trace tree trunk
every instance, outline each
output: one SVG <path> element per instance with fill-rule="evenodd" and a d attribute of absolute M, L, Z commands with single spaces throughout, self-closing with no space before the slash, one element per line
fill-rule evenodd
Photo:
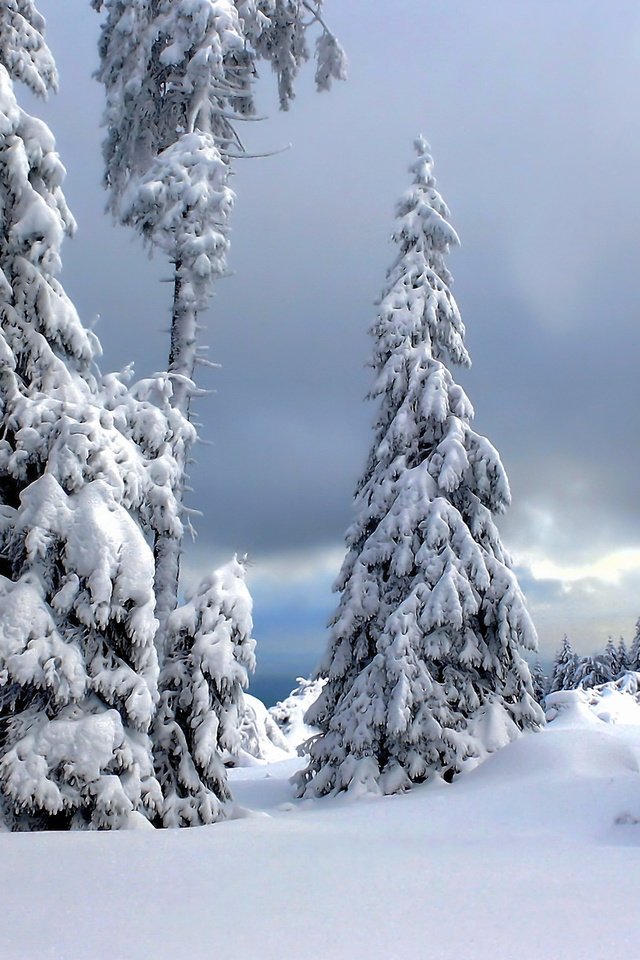
<path fill-rule="evenodd" d="M 175 262 L 174 294 L 172 311 L 170 351 L 168 368 L 173 380 L 173 396 L 172 403 L 189 421 L 197 345 L 197 311 L 190 285 L 183 280 L 181 260 Z M 156 569 L 155 578 L 156 602 L 156 615 L 159 621 L 157 644 L 160 661 L 164 652 L 167 616 L 177 607 L 182 543 L 182 538 L 163 533 L 156 535 L 154 551 Z M 175 446 L 175 455 L 180 475 L 175 495 L 179 507 L 183 505 L 189 452 L 189 444 L 183 438 Z"/>

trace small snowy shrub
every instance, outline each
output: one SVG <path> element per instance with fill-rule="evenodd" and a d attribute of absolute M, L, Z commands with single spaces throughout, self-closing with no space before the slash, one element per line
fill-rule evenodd
<path fill-rule="evenodd" d="M 255 666 L 250 595 L 245 583 L 245 571 L 242 563 L 235 559 L 203 580 L 192 598 L 169 616 L 167 653 L 160 677 L 160 703 L 154 729 L 155 763 L 163 797 L 158 821 L 164 826 L 188 826 L 210 823 L 225 816 L 229 811 L 231 798 L 226 779 L 224 754 L 236 755 L 241 747 L 240 729 L 244 710 L 243 687 L 247 686 L 248 672 Z"/>

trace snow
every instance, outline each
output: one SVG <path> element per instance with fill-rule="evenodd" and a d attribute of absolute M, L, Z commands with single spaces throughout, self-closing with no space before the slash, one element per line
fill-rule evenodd
<path fill-rule="evenodd" d="M 305 715 L 307 710 L 318 698 L 326 683 L 326 678 L 308 679 L 297 677 L 297 686 L 286 698 L 270 708 L 269 713 L 281 730 L 284 737 L 294 752 L 296 748 L 318 732 L 318 728 L 305 723 Z"/>
<path fill-rule="evenodd" d="M 298 685 L 285 699 L 268 709 L 257 697 L 244 693 L 242 715 L 239 728 L 240 738 L 240 747 L 234 755 L 225 753 L 225 763 L 238 767 L 250 766 L 281 761 L 297 757 L 299 746 L 319 732 L 318 728 L 305 723 L 305 712 L 317 699 L 326 683 L 325 679 L 307 679 L 298 677 Z"/>
<path fill-rule="evenodd" d="M 245 693 L 243 696 L 242 713 L 239 729 L 240 737 L 240 746 L 234 755 L 229 754 L 225 755 L 225 762 L 240 767 L 280 761 L 296 755 L 295 748 L 291 747 L 266 706 L 257 698 Z"/>
<path fill-rule="evenodd" d="M 138 960 L 178 960 L 218 955 L 273 960 L 302 955 L 325 960 L 386 960 L 426 956 L 439 960 L 535 960 L 552 955 L 567 960 L 606 960 L 637 956 L 637 907 L 640 888 L 640 707 L 636 693 L 603 689 L 562 693 L 562 709 L 543 731 L 521 737 L 451 784 L 436 782 L 387 798 L 296 800 L 288 777 L 304 762 L 298 759 L 230 771 L 239 819 L 187 830 L 17 834 L 1 834 L 0 898 L 3 905 L 3 955 L 15 960 Z M 605 702 L 611 723 L 599 718 Z"/>

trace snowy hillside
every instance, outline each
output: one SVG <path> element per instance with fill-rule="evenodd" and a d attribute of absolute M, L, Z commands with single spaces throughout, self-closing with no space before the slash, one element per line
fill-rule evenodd
<path fill-rule="evenodd" d="M 636 958 L 640 886 L 640 707 L 634 694 L 608 684 L 608 690 L 564 693 L 552 706 L 557 715 L 543 732 L 522 737 L 452 784 L 417 787 L 406 795 L 354 802 L 331 799 L 296 801 L 287 779 L 301 760 L 231 770 L 234 793 L 247 812 L 241 819 L 196 829 L 109 833 L 2 834 L 2 960 L 184 960 L 223 956 L 262 960 L 303 957 L 325 960 L 393 960 L 408 957 L 436 960 L 603 960 Z"/>

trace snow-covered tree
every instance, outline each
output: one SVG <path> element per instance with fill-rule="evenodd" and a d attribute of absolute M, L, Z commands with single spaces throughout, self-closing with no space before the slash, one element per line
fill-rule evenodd
<path fill-rule="evenodd" d="M 640 617 L 636 623 L 636 631 L 629 650 L 628 659 L 628 669 L 635 671 L 640 671 Z"/>
<path fill-rule="evenodd" d="M 243 697 L 243 706 L 239 729 L 240 747 L 234 754 L 224 753 L 225 763 L 230 766 L 253 766 L 257 763 L 268 763 L 296 757 L 296 749 L 289 742 L 263 702 L 251 694 L 245 693 Z"/>
<path fill-rule="evenodd" d="M 578 659 L 575 671 L 573 687 L 589 688 L 598 686 L 602 684 L 612 682 L 610 660 L 601 654 L 587 655 Z"/>
<path fill-rule="evenodd" d="M 174 495 L 173 433 L 190 429 L 169 405 L 170 382 L 152 381 L 130 389 L 122 376 L 101 377 L 97 368 L 98 340 L 84 328 L 57 278 L 62 243 L 75 227 L 61 188 L 65 173 L 48 127 L 18 107 L 12 80 L 23 80 L 38 95 L 55 87 L 55 65 L 43 37 L 44 21 L 29 0 L 0 3 L 0 208 L 3 220 L 0 255 L 0 821 L 10 829 L 61 827 L 118 827 L 154 814 L 160 803 L 160 788 L 154 773 L 148 732 L 157 700 L 158 665 L 154 643 L 154 562 L 148 539 L 160 531 L 179 535 L 181 523 Z"/>
<path fill-rule="evenodd" d="M 617 647 L 617 655 L 618 675 L 621 675 L 630 669 L 629 652 L 623 637 L 621 637 Z"/>
<path fill-rule="evenodd" d="M 473 409 L 462 388 L 455 383 L 448 365 L 469 365 L 463 328 L 444 257 L 458 239 L 448 220 L 449 213 L 435 185 L 427 143 L 418 139 L 411 186 L 399 203 L 394 237 L 398 249 L 372 330 L 375 379 L 371 396 L 379 401 L 373 446 L 355 497 L 355 519 L 346 536 L 348 552 L 335 588 L 342 594 L 332 624 L 329 648 L 318 671 L 328 682 L 306 719 L 322 731 L 310 744 L 310 762 L 300 779 L 300 792 L 308 796 L 344 790 L 395 792 L 436 772 L 448 779 L 460 771 L 464 760 L 543 722 L 542 711 L 533 698 L 530 673 L 521 651 L 536 649 L 536 634 L 492 516 L 507 507 L 511 493 L 496 449 L 472 428 Z"/>
<path fill-rule="evenodd" d="M 618 677 L 623 668 L 619 659 L 618 645 L 614 641 L 612 637 L 609 637 L 603 653 L 600 658 L 604 669 L 609 674 L 606 682 L 614 680 Z"/>
<path fill-rule="evenodd" d="M 548 690 L 548 681 L 544 674 L 540 661 L 536 660 L 535 664 L 531 672 L 532 685 L 534 698 L 542 707 Z"/>
<path fill-rule="evenodd" d="M 118 221 L 136 228 L 150 248 L 166 254 L 175 268 L 168 371 L 173 387 L 172 402 L 177 412 L 189 420 L 196 364 L 199 360 L 198 325 L 218 279 L 225 275 L 229 238 L 229 220 L 235 198 L 229 186 L 232 159 L 244 151 L 237 124 L 255 114 L 252 87 L 258 60 L 270 61 L 277 76 L 282 108 L 289 105 L 298 68 L 309 56 L 307 34 L 318 26 L 316 85 L 322 90 L 344 75 L 344 54 L 321 18 L 321 0 L 93 0 L 94 7 L 105 12 L 100 42 L 100 78 L 106 89 L 104 157 L 110 209 Z M 206 723 L 199 712 L 206 704 L 204 699 L 192 707 L 179 707 L 191 694 L 174 695 L 175 663 L 186 664 L 187 637 L 169 623 L 177 604 L 182 531 L 158 531 L 155 542 L 155 584 L 159 629 L 155 641 L 162 661 L 166 658 L 159 721 L 155 728 L 156 760 L 166 794 L 162 817 L 164 823 L 208 822 L 223 813 L 227 791 L 219 758 L 214 762 L 215 736 L 207 741 L 212 756 L 192 753 L 193 726 L 180 730 L 180 724 L 197 722 L 204 729 L 219 723 L 219 710 L 227 711 L 230 719 L 238 715 L 237 665 L 229 658 L 228 691 L 221 677 L 210 678 L 223 692 L 211 696 L 211 715 Z M 173 457 L 179 469 L 173 477 L 175 497 L 182 504 L 192 435 L 184 431 L 175 434 Z M 226 728 L 220 744 L 231 742 L 231 734 Z M 180 765 L 173 762 L 184 755 L 193 759 Z M 180 708 L 172 721 L 172 707 Z"/>
<path fill-rule="evenodd" d="M 578 663 L 578 657 L 573 651 L 569 638 L 565 635 L 563 639 L 561 647 L 556 656 L 551 679 L 550 692 L 573 689 L 577 686 L 575 679 L 575 674 Z"/>
<path fill-rule="evenodd" d="M 298 748 L 319 730 L 306 724 L 304 718 L 309 709 L 319 697 L 326 680 L 322 678 L 309 679 L 298 677 L 296 686 L 286 698 L 270 708 L 269 712 L 291 746 Z"/>
<path fill-rule="evenodd" d="M 309 57 L 306 35 L 314 24 L 321 28 L 316 50 L 318 89 L 328 89 L 332 79 L 344 76 L 344 54 L 322 20 L 320 0 L 94 0 L 94 7 L 107 11 L 101 32 L 99 77 L 106 88 L 105 137 L 106 183 L 110 191 L 110 207 L 116 219 L 137 229 L 152 249 L 164 251 L 176 267 L 168 370 L 175 382 L 174 405 L 189 418 L 195 368 L 198 357 L 198 318 L 207 306 L 215 282 L 226 273 L 230 214 L 234 197 L 229 185 L 231 158 L 244 150 L 236 128 L 239 121 L 255 113 L 251 86 L 259 59 L 270 61 L 277 75 L 282 106 L 286 107 L 293 96 L 293 83 L 300 64 Z M 156 545 L 158 612 L 162 627 L 178 599 L 180 538 L 160 537 Z M 182 500 L 190 445 L 182 444 L 175 451 L 183 471 L 176 494 Z"/>
<path fill-rule="evenodd" d="M 160 703 L 155 724 L 155 761 L 164 799 L 157 820 L 164 826 L 189 826 L 210 823 L 222 818 L 229 811 L 231 796 L 227 785 L 222 753 L 236 754 L 240 745 L 240 728 L 244 706 L 242 689 L 247 685 L 248 671 L 254 669 L 254 641 L 252 637 L 252 602 L 246 585 L 244 565 L 235 559 L 203 580 L 192 598 L 169 616 L 167 655 L 160 675 Z"/>

